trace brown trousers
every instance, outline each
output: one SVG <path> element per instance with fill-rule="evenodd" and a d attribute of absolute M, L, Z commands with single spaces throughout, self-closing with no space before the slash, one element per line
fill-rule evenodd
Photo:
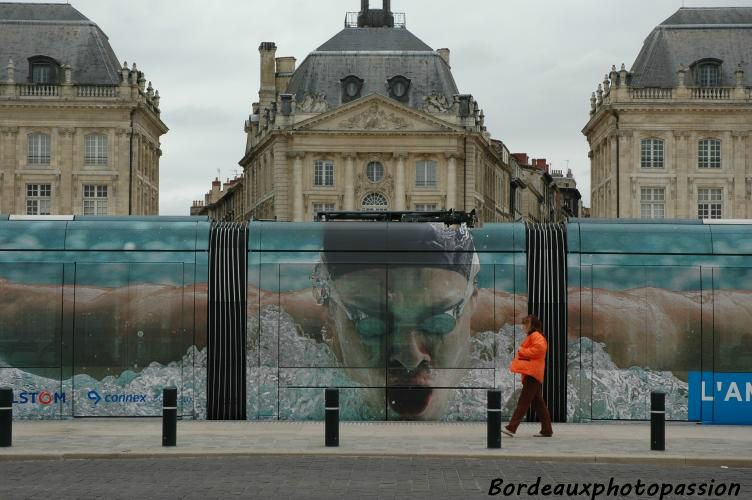
<path fill-rule="evenodd" d="M 529 376 L 523 376 L 523 385 L 515 411 L 507 427 L 511 432 L 515 432 L 531 405 L 532 404 L 535 411 L 541 422 L 541 434 L 548 435 L 553 435 L 550 415 L 544 400 L 542 392 L 542 384 L 533 377 Z"/>

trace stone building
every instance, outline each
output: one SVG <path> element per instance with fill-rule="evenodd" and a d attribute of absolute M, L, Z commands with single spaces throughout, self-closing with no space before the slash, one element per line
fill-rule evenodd
<path fill-rule="evenodd" d="M 0 213 L 15 215 L 98 215 L 157 214 L 159 202 L 159 179 L 160 137 L 169 130 L 160 119 L 159 94 L 135 65 L 120 64 L 110 45 L 107 37 L 97 25 L 68 4 L 38 4 L 0 3 L 0 60 L 5 66 L 0 79 Z"/>
<path fill-rule="evenodd" d="M 568 169 L 565 175 L 563 170 L 552 170 L 550 174 L 558 192 L 560 197 L 560 209 L 563 213 L 562 215 L 567 218 L 577 218 L 581 217 L 582 207 L 582 197 L 580 192 L 577 188 L 577 183 L 574 177 L 571 169 Z"/>
<path fill-rule="evenodd" d="M 190 211 L 190 216 L 206 216 L 215 221 L 234 221 L 242 219 L 244 212 L 244 178 L 242 175 L 228 180 L 223 184 L 217 177 L 212 183 L 212 189 L 204 196 L 204 200 L 195 200 Z"/>
<path fill-rule="evenodd" d="M 293 57 L 276 57 L 276 45 L 267 41 L 259 46 L 261 65 L 259 100 L 245 125 L 247 145 L 240 164 L 244 169 L 244 219 L 275 219 L 281 221 L 309 221 L 321 210 L 435 210 L 439 209 L 476 210 L 481 222 L 512 220 L 510 194 L 511 170 L 508 151 L 495 145 L 484 124 L 484 115 L 474 97 L 459 92 L 452 75 L 449 49 L 434 50 L 405 28 L 404 14 L 392 13 L 389 0 L 383 1 L 383 9 L 370 9 L 368 0 L 362 0 L 360 12 L 347 14 L 344 29 L 311 53 L 297 68 Z"/>
<path fill-rule="evenodd" d="M 613 67 L 591 98 L 590 118 L 583 131 L 590 145 L 592 216 L 600 218 L 752 218 L 752 94 L 752 7 L 730 8 L 682 8 L 653 30 L 646 40 L 630 71 L 622 65 L 620 71 Z"/>
<path fill-rule="evenodd" d="M 513 191 L 513 202 L 515 213 L 515 220 L 536 223 L 548 223 L 563 222 L 573 216 L 568 210 L 557 179 L 553 177 L 547 159 L 530 159 L 527 153 L 514 153 L 512 156 L 515 172 L 512 185 Z"/>

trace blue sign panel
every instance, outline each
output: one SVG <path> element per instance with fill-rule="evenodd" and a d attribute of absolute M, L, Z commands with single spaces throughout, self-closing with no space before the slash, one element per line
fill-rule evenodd
<path fill-rule="evenodd" d="M 739 424 L 748 425 L 752 424 L 752 372 L 738 373 L 690 372 L 688 381 L 689 389 L 689 420 L 694 420 L 717 424 Z"/>

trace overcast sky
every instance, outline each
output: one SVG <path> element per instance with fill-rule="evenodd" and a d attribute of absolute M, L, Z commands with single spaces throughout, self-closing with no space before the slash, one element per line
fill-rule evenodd
<path fill-rule="evenodd" d="M 473 94 L 485 112 L 487 127 L 494 137 L 503 141 L 511 150 L 549 159 L 555 169 L 572 168 L 587 207 L 590 203 L 588 145 L 581 131 L 589 117 L 590 95 L 612 64 L 631 66 L 649 32 L 683 5 L 681 0 L 392 0 L 392 11 L 406 13 L 407 28 L 433 48 L 450 47 L 452 70 L 460 92 Z M 70 3 L 103 29 L 120 61 L 135 62 L 161 93 L 162 118 L 171 131 L 162 138 L 160 209 L 161 215 L 186 215 L 193 199 L 201 199 L 220 169 L 223 180 L 241 171 L 238 163 L 245 150 L 244 122 L 259 94 L 259 42 L 272 41 L 278 45 L 277 56 L 295 56 L 300 64 L 305 56 L 342 29 L 346 11 L 359 11 L 360 0 L 75 0 Z M 685 0 L 686 6 L 750 6 L 751 0 Z M 372 8 L 381 8 L 380 0 L 371 0 Z"/>

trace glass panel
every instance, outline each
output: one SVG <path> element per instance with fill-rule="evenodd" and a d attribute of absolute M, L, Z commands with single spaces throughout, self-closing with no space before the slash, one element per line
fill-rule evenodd
<path fill-rule="evenodd" d="M 690 371 L 699 370 L 701 365 L 701 303 L 698 299 L 701 293 L 700 269 L 695 267 L 647 267 L 593 266 L 592 358 L 592 419 L 649 419 L 649 401 L 652 390 L 666 392 L 667 419 L 685 421 L 688 417 L 688 381 Z"/>
<path fill-rule="evenodd" d="M 12 367 L 18 369 L 17 375 L 22 379 L 32 378 L 42 369 L 61 366 L 60 340 L 62 323 L 62 294 L 63 266 L 59 264 L 31 263 L 0 263 L 0 330 L 0 367 Z M 50 370 L 43 370 L 46 374 Z"/>
<path fill-rule="evenodd" d="M 645 367 L 648 372 L 647 380 L 650 391 L 660 391 L 666 394 L 666 418 L 670 420 L 688 420 L 688 386 L 689 372 L 701 370 L 702 329 L 701 324 L 701 303 L 698 299 L 702 292 L 700 267 L 667 267 L 646 267 L 646 320 L 647 324 L 646 333 L 647 354 Z"/>
<path fill-rule="evenodd" d="M 640 267 L 593 266 L 591 355 L 592 359 L 591 385 L 592 391 L 592 419 L 648 419 L 649 393 L 645 368 L 647 359 L 646 330 L 646 280 L 645 269 Z M 586 324 L 582 330 L 587 330 Z"/>
<path fill-rule="evenodd" d="M 182 365 L 191 341 L 185 334 L 183 322 L 183 265 L 170 263 L 150 264 L 84 264 L 76 264 L 74 331 L 74 411 L 76 416 L 158 416 L 161 412 L 161 394 L 164 387 L 173 385 L 182 390 Z M 179 393 L 179 413 L 182 413 L 183 396 Z"/>
<path fill-rule="evenodd" d="M 391 265 L 388 269 L 387 287 L 388 309 L 386 354 L 383 360 L 387 368 L 386 381 L 388 387 L 387 396 L 389 419 L 434 419 L 444 417 L 455 394 L 451 389 L 461 385 L 464 377 L 479 363 L 490 368 L 487 380 L 467 381 L 472 385 L 493 386 L 493 363 L 473 359 L 471 320 L 473 316 L 475 286 L 466 266 L 437 265 L 429 267 Z M 489 347 L 492 360 L 493 347 Z"/>

